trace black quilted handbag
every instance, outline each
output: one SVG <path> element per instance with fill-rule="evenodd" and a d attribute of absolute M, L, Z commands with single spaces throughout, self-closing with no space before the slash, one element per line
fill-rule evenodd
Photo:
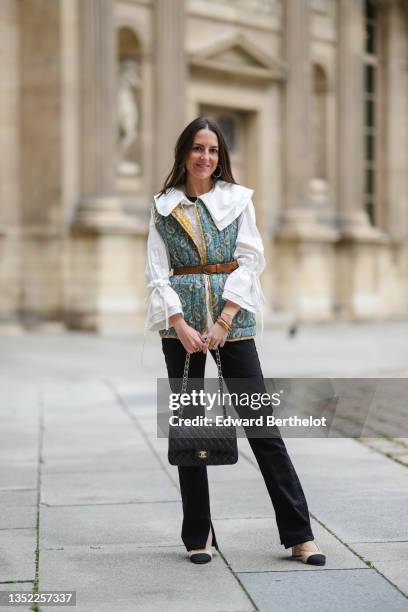
<path fill-rule="evenodd" d="M 220 465 L 235 464 L 238 460 L 238 451 L 236 431 L 234 426 L 227 425 L 197 426 L 182 424 L 178 425 L 169 425 L 169 435 L 168 458 L 170 464 L 180 466 Z M 185 363 L 181 393 L 186 393 L 190 355 L 187 352 Z M 221 365 L 219 352 L 216 348 L 216 355 L 219 383 L 219 388 L 222 398 L 223 387 Z M 177 416 L 180 420 L 183 415 L 183 405 L 177 410 Z M 225 406 L 223 402 L 223 419 L 227 416 Z"/>

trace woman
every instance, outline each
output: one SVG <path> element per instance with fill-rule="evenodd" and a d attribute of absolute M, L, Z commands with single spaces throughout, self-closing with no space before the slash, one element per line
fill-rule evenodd
<path fill-rule="evenodd" d="M 210 118 L 198 117 L 183 130 L 176 143 L 174 165 L 161 190 L 154 198 L 151 214 L 147 251 L 146 279 L 149 292 L 149 306 L 146 323 L 149 330 L 159 330 L 169 378 L 181 380 L 187 351 L 190 355 L 189 377 L 203 380 L 207 350 L 215 360 L 215 348 L 219 349 L 222 372 L 230 393 L 235 391 L 228 379 L 243 379 L 247 393 L 265 393 L 264 380 L 254 340 L 256 329 L 255 313 L 261 311 L 264 298 L 258 277 L 265 267 L 263 244 L 257 228 L 251 189 L 236 184 L 232 174 L 228 150 L 219 126 Z M 307 504 L 302 488 L 281 436 L 265 438 L 248 436 L 249 442 L 260 468 L 275 511 L 281 542 L 287 548 L 292 547 L 292 556 L 308 564 L 325 565 L 325 557 L 314 542 Z M 184 515 L 181 536 L 191 562 L 206 563 L 212 559 L 211 546 L 218 547 L 211 518 L 206 466 L 178 468 Z"/>

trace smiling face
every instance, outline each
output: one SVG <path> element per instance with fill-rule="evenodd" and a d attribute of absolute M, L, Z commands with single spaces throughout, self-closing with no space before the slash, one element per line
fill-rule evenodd
<path fill-rule="evenodd" d="M 186 165 L 187 173 L 192 177 L 199 180 L 204 180 L 209 179 L 217 167 L 219 155 L 219 148 L 217 134 L 206 128 L 198 131 L 194 137 L 192 147 L 186 159 Z"/>

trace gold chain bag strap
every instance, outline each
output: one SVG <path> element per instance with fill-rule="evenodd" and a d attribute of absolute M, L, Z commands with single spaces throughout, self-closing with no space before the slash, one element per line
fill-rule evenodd
<path fill-rule="evenodd" d="M 170 464 L 180 466 L 217 465 L 235 464 L 238 460 L 238 452 L 236 430 L 234 426 L 228 425 L 185 425 L 182 420 L 184 407 L 182 404 L 178 410 L 178 424 L 169 426 L 169 435 L 168 458 Z M 190 353 L 186 353 L 181 393 L 186 393 L 190 358 Z M 220 398 L 222 398 L 223 390 L 223 384 L 220 355 L 217 347 L 216 352 L 216 360 L 218 372 Z M 226 408 L 223 401 L 223 422 L 227 415 Z"/>

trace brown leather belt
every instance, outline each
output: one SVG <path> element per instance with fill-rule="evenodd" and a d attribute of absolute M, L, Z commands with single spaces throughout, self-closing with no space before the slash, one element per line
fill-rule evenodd
<path fill-rule="evenodd" d="M 173 275 L 202 273 L 206 274 L 219 273 L 227 273 L 231 272 L 236 269 L 239 265 L 237 261 L 233 260 L 234 261 L 226 263 L 210 264 L 205 264 L 190 266 L 184 266 L 173 268 Z"/>

